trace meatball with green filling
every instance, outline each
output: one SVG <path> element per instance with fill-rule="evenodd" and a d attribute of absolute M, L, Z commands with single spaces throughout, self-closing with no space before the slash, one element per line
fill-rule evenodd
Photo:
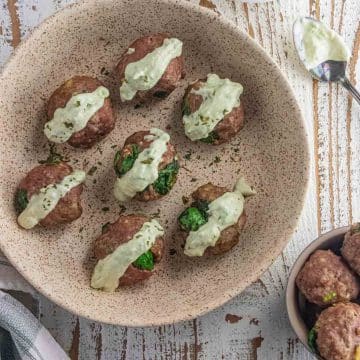
<path fill-rule="evenodd" d="M 124 195 L 130 187 L 136 192 L 134 196 L 130 195 L 128 196 L 141 201 L 149 201 L 158 199 L 169 193 L 176 181 L 179 170 L 179 161 L 174 146 L 168 141 L 161 143 L 161 139 L 168 135 L 160 129 L 152 129 L 149 131 L 139 131 L 127 138 L 122 149 L 117 152 L 114 159 L 114 168 L 118 179 L 115 185 L 117 189 L 114 194 L 121 202 L 122 200 L 116 193 L 120 193 L 120 197 Z M 150 178 L 157 172 L 157 178 L 152 182 L 148 184 Z M 156 154 L 148 153 L 152 148 Z M 152 131 L 157 132 L 155 136 Z M 142 190 L 136 191 L 142 188 Z"/>
<path fill-rule="evenodd" d="M 211 213 L 209 205 L 230 191 L 229 189 L 208 183 L 199 187 L 198 189 L 191 194 L 192 200 L 191 205 L 182 212 L 178 218 L 179 228 L 184 231 L 187 237 L 191 233 L 198 232 L 201 227 L 208 223 Z M 228 226 L 222 230 L 214 246 L 208 246 L 203 253 L 204 256 L 214 255 L 218 255 L 226 252 L 233 248 L 239 241 L 239 235 L 244 227 L 247 219 L 245 212 L 242 208 L 237 219 L 235 220 L 233 225 Z M 244 196 L 254 195 L 254 191 L 249 186 Z M 190 256 L 203 256 L 201 255 L 192 255 L 186 254 Z M 225 206 L 232 206 L 231 203 Z M 186 252 L 186 244 L 185 246 L 185 254 Z"/>
<path fill-rule="evenodd" d="M 144 233 L 144 224 L 154 221 L 142 215 L 131 214 L 120 216 L 116 222 L 105 224 L 102 229 L 102 234 L 94 241 L 94 254 L 98 265 L 99 261 L 109 259 L 109 256 L 122 246 L 129 246 L 125 253 L 125 259 L 118 260 L 119 264 L 122 260 L 126 261 L 128 255 L 137 250 L 137 245 L 133 245 L 129 247 L 132 240 L 140 237 L 141 233 Z M 141 254 L 131 263 L 127 267 L 118 279 L 118 286 L 122 286 L 131 285 L 146 280 L 154 274 L 157 265 L 160 261 L 163 255 L 163 250 L 164 244 L 162 235 L 158 235 L 161 232 L 154 234 L 154 238 L 148 237 L 144 237 L 144 241 L 154 241 L 148 250 Z M 106 276 L 111 276 L 113 272 L 117 270 L 117 262 L 115 258 L 109 274 L 101 275 L 104 285 L 107 281 Z M 96 288 L 94 279 L 93 276 L 92 286 Z M 105 270 L 106 266 L 99 265 Z M 123 254 L 119 252 L 119 258 Z"/>
<path fill-rule="evenodd" d="M 356 299 L 360 290 L 360 283 L 358 279 L 342 258 L 336 255 L 330 250 L 317 250 L 312 254 L 298 274 L 296 279 L 296 283 L 301 293 L 305 296 L 308 301 L 317 305 L 323 307 L 342 301 L 350 301 Z"/>
<path fill-rule="evenodd" d="M 324 360 L 360 360 L 360 306 L 355 303 L 338 303 L 322 311 L 314 327 L 309 334 L 309 345 L 313 351 L 319 353 Z"/>

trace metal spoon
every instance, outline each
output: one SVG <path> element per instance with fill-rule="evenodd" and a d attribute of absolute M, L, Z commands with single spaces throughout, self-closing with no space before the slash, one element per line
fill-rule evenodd
<path fill-rule="evenodd" d="M 360 104 L 360 94 L 345 75 L 347 63 L 346 61 L 340 61 L 328 60 L 309 70 L 309 71 L 314 78 L 320 81 L 327 82 L 339 82 L 349 91 L 356 101 Z M 297 22 L 295 22 L 293 29 L 293 35 L 294 43 L 298 53 L 300 60 L 305 64 L 304 51 L 302 41 L 302 34 L 300 30 L 297 26 Z M 307 21 L 319 22 L 319 21 L 310 17 L 306 17 Z"/>

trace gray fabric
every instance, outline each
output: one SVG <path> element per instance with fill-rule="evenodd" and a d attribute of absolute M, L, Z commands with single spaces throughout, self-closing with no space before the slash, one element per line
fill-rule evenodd
<path fill-rule="evenodd" d="M 33 344 L 41 327 L 41 325 L 33 315 L 19 302 L 9 295 L 1 291 L 0 292 L 0 326 L 11 334 L 12 339 L 18 351 L 20 356 L 25 356 L 31 359 L 42 359 L 42 357 L 37 350 L 33 348 Z"/>

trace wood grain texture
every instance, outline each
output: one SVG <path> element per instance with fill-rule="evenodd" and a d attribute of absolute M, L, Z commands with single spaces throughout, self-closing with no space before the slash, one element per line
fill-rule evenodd
<path fill-rule="evenodd" d="M 177 360 L 202 359 L 311 359 L 309 355 L 291 331 L 286 315 L 284 300 L 284 293 L 290 268 L 301 250 L 320 233 L 356 220 L 360 220 L 360 120 L 360 109 L 339 85 L 321 84 L 313 81 L 301 65 L 293 47 L 291 29 L 294 19 L 300 15 L 309 15 L 319 18 L 341 33 L 353 54 L 349 67 L 349 77 L 354 84 L 359 83 L 360 65 L 359 58 L 360 36 L 360 2 L 356 0 L 319 0 L 299 1 L 277 0 L 262 4 L 248 4 L 235 0 L 189 0 L 228 18 L 263 46 L 287 76 L 302 109 L 309 141 L 311 169 L 308 192 L 303 212 L 297 229 L 284 252 L 261 278 L 240 295 L 222 307 L 195 320 L 156 328 L 133 329 L 99 324 L 75 316 L 58 307 L 39 295 L 41 307 L 41 320 L 58 341 L 69 353 L 72 359 L 173 359 Z M 59 0 L 0 0 L 0 67 L 4 64 L 21 39 L 45 18 L 73 1 Z"/>

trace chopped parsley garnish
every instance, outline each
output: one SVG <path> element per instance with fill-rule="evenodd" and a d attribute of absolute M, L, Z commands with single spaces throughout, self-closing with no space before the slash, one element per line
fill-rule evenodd
<path fill-rule="evenodd" d="M 191 158 L 192 153 L 190 150 L 188 151 L 187 152 L 184 156 L 184 157 L 186 160 L 190 160 Z"/>
<path fill-rule="evenodd" d="M 179 164 L 177 160 L 174 160 L 173 162 L 168 165 L 163 169 L 159 171 L 159 175 L 157 179 L 153 184 L 153 186 L 156 192 L 162 195 L 166 194 L 170 191 L 174 184 L 179 170 Z"/>
<path fill-rule="evenodd" d="M 133 166 L 137 158 L 140 153 L 140 149 L 138 145 L 132 143 L 131 148 L 131 153 L 129 154 L 121 160 L 121 152 L 119 151 L 115 154 L 114 163 L 114 168 L 116 173 L 118 177 L 120 177 L 129 171 Z"/>
<path fill-rule="evenodd" d="M 110 208 L 108 207 L 104 207 L 103 206 L 102 211 L 106 212 L 110 210 Z"/>
<path fill-rule="evenodd" d="M 142 270 L 149 270 L 149 271 L 153 270 L 154 266 L 154 258 L 152 252 L 149 250 L 143 254 L 134 261 L 133 264 L 136 267 Z"/>
<path fill-rule="evenodd" d="M 69 122 L 64 122 L 65 127 L 69 129 L 73 129 L 74 125 L 73 123 Z"/>
<path fill-rule="evenodd" d="M 45 160 L 40 160 L 39 163 L 42 164 L 55 165 L 60 163 L 61 162 L 65 161 L 62 155 L 57 153 L 55 148 L 54 145 L 51 145 L 50 148 L 50 153 L 47 159 Z"/>
<path fill-rule="evenodd" d="M 158 91 L 154 93 L 153 96 L 157 98 L 163 99 L 167 97 L 168 96 L 168 92 L 164 91 Z"/>
<path fill-rule="evenodd" d="M 89 169 L 88 174 L 88 175 L 92 176 L 97 170 L 97 166 L 93 166 Z"/>
<path fill-rule="evenodd" d="M 112 223 L 108 222 L 102 225 L 102 234 L 103 234 L 108 230 L 109 226 L 109 225 Z"/>
<path fill-rule="evenodd" d="M 201 141 L 208 144 L 214 144 L 216 140 L 220 139 L 219 138 L 218 134 L 214 131 L 210 132 L 209 135 L 205 138 L 199 140 Z"/>
<path fill-rule="evenodd" d="M 20 212 L 24 211 L 27 206 L 28 202 L 27 195 L 27 190 L 23 189 L 18 189 L 15 195 L 14 203 L 17 213 L 22 213 Z"/>

